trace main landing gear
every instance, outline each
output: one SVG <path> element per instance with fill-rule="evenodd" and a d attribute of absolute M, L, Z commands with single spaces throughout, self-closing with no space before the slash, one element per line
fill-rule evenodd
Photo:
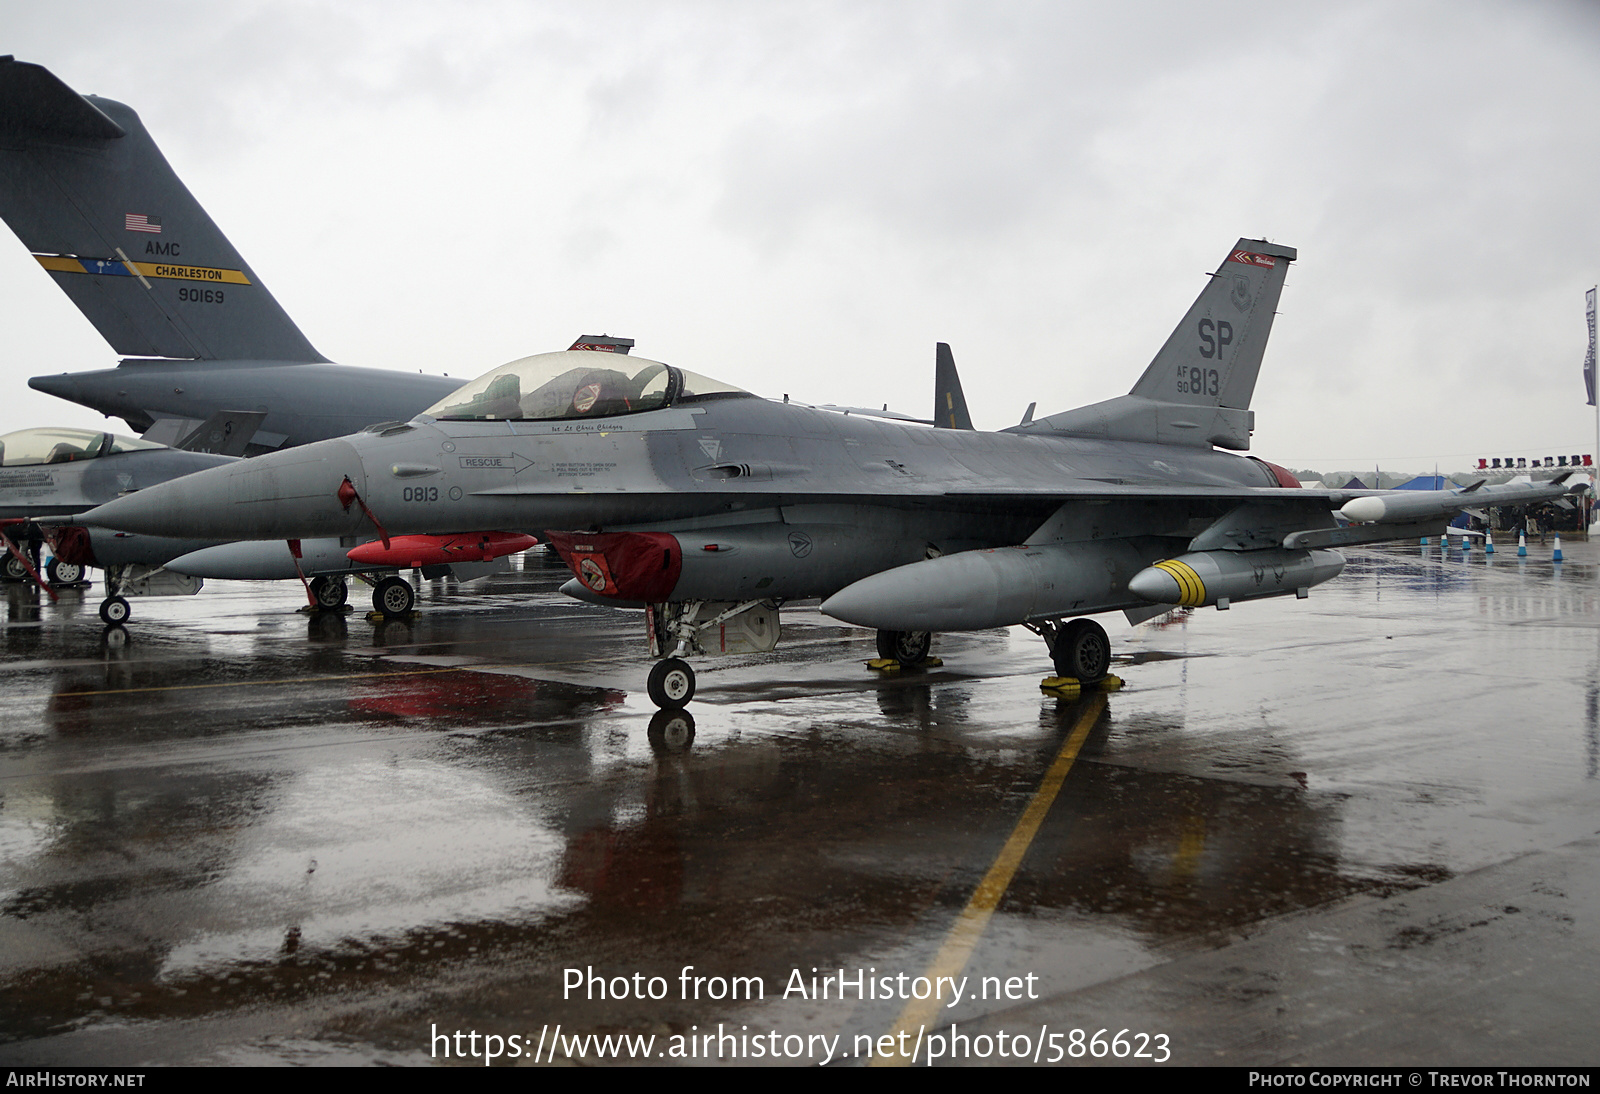
<path fill-rule="evenodd" d="M 932 632 L 913 632 L 878 630 L 876 637 L 877 652 L 882 659 L 895 661 L 904 666 L 920 665 L 927 660 L 931 649 Z"/>
<path fill-rule="evenodd" d="M 415 602 L 415 593 L 412 587 L 405 579 L 392 575 L 384 578 L 375 585 L 372 596 L 374 610 L 380 613 L 387 619 L 396 619 L 409 617 Z"/>
<path fill-rule="evenodd" d="M 53 585 L 72 585 L 81 582 L 84 577 L 85 568 L 81 564 L 64 562 L 53 557 L 46 567 L 45 575 L 49 583 Z"/>
<path fill-rule="evenodd" d="M 1057 677 L 1075 679 L 1085 684 L 1101 681 L 1109 674 L 1111 659 L 1109 638 L 1104 628 L 1091 619 L 1078 618 L 1070 620 L 1044 623 L 1028 626 L 1044 638 L 1049 648 Z"/>
<path fill-rule="evenodd" d="M 343 607 L 348 599 L 348 587 L 343 576 L 333 576 L 317 576 L 310 579 L 309 590 L 316 602 L 317 608 L 322 611 L 334 611 Z"/>

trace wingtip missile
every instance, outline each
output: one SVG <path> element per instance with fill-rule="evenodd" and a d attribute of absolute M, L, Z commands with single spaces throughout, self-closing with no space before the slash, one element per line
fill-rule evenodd
<path fill-rule="evenodd" d="M 1509 483 L 1498 486 L 1477 485 L 1464 489 L 1401 491 L 1355 498 L 1340 509 L 1340 514 L 1353 523 L 1399 523 L 1449 517 L 1469 506 L 1479 508 L 1506 505 L 1517 505 L 1556 499 L 1569 492 L 1566 482 L 1569 473 L 1543 483 Z"/>

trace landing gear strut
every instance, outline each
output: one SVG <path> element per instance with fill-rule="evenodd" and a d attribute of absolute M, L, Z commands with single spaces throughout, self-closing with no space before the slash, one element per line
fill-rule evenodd
<path fill-rule="evenodd" d="M 127 599 L 121 595 L 130 568 L 126 566 L 106 567 L 104 587 L 107 595 L 99 607 L 100 619 L 109 626 L 119 626 L 125 623 L 131 615 L 131 608 Z"/>
<path fill-rule="evenodd" d="M 763 606 L 771 609 L 774 614 L 769 635 L 770 641 L 764 648 L 770 650 L 777 641 L 775 617 L 777 602 L 752 600 L 728 603 L 725 610 L 717 611 L 723 602 L 709 603 L 699 600 L 652 604 L 649 611 L 651 650 L 653 656 L 667 655 L 652 668 L 647 681 L 647 689 L 650 699 L 663 710 L 681 710 L 695 694 L 695 673 L 684 657 L 705 652 L 700 640 L 702 633 L 718 634 L 716 628 L 752 609 Z M 708 618 L 700 619 L 702 608 L 707 608 Z"/>

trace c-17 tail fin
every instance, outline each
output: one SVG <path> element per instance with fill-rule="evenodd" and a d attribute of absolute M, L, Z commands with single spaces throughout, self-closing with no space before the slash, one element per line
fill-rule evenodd
<path fill-rule="evenodd" d="M 78 94 L 45 68 L 0 56 L 0 215 L 112 347 L 122 355 L 212 360 L 326 361 L 306 339 L 175 174 L 133 110 L 115 101 Z"/>
<path fill-rule="evenodd" d="M 936 344 L 935 402 L 933 420 L 936 427 L 964 430 L 970 431 L 974 429 L 950 346 L 946 343 L 941 342 Z"/>
<path fill-rule="evenodd" d="M 1296 250 L 1260 240 L 1239 240 L 1128 395 L 1047 417 L 1012 430 L 1247 450 L 1254 419 L 1249 406 L 1289 263 L 1297 258 Z"/>

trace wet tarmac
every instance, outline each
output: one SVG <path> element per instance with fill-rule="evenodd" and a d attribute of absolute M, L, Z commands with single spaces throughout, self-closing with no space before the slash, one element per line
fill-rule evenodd
<path fill-rule="evenodd" d="M 939 668 L 886 676 L 867 671 L 872 635 L 793 607 L 775 654 L 701 660 L 692 736 L 651 716 L 640 615 L 577 604 L 554 592 L 566 574 L 536 552 L 522 570 L 470 586 L 424 585 L 412 623 L 301 615 L 291 586 L 212 582 L 198 597 L 141 599 L 125 632 L 101 627 L 96 589 L 47 598 L 6 586 L 0 634 L 0 1064 L 415 1063 L 643 1063 L 864 1064 L 874 1046 L 957 1063 L 1396 1064 L 1596 1064 L 1600 960 L 1600 544 L 1566 543 L 1566 560 L 1415 547 L 1354 551 L 1346 574 L 1310 596 L 1198 612 L 1135 628 L 1108 617 L 1124 690 L 1069 700 L 1043 695 L 1044 643 L 1019 629 L 938 638 Z"/>

